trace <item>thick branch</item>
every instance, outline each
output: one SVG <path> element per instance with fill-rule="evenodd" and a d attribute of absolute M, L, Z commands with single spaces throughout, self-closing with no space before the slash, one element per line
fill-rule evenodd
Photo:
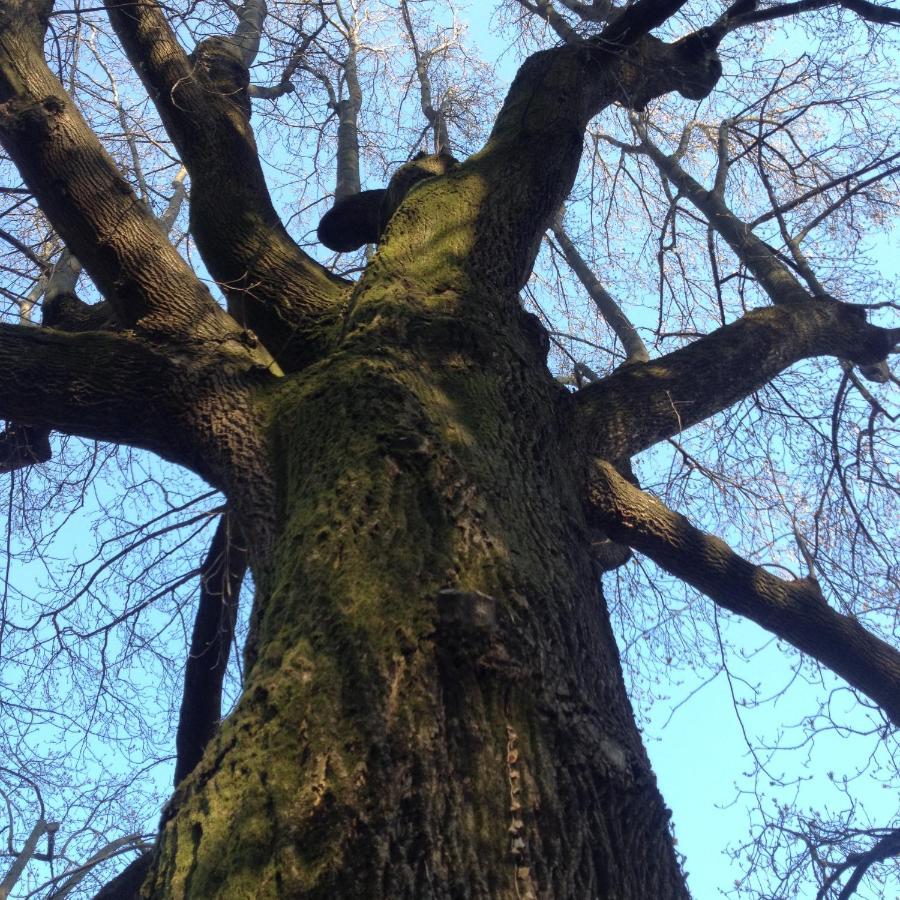
<path fill-rule="evenodd" d="M 192 373 L 159 351 L 128 333 L 87 332 L 73 335 L 45 327 L 0 324 L 0 417 L 15 421 L 18 426 L 34 426 L 92 439 L 145 448 L 190 468 L 206 477 L 210 475 L 183 421 L 183 412 L 190 404 Z"/>
<path fill-rule="evenodd" d="M 610 43 L 624 45 L 632 43 L 661 25 L 685 5 L 686 0 L 638 0 L 626 10 L 616 15 L 601 34 L 600 39 Z"/>
<path fill-rule="evenodd" d="M 275 210 L 264 178 L 250 122 L 249 76 L 240 51 L 231 37 L 215 37 L 201 43 L 189 57 L 183 50 L 155 0 L 108 0 L 109 18 L 135 70 L 139 73 L 191 177 L 191 230 L 207 267 L 229 298 L 229 309 L 238 321 L 251 327 L 284 367 L 297 368 L 316 356 L 326 338 L 323 332 L 337 319 L 346 284 L 302 251 L 289 236 Z"/>
<path fill-rule="evenodd" d="M 43 22 L 34 6 L 23 0 L 11 0 L 0 9 L 0 140 L 57 231 L 112 305 L 120 325 L 173 338 L 219 341 L 238 330 L 169 242 L 149 210 L 138 199 L 47 66 L 42 51 Z"/>
<path fill-rule="evenodd" d="M 240 53 L 243 64 L 248 67 L 255 61 L 260 45 L 263 27 L 267 14 L 267 6 L 265 0 L 247 0 L 237 11 L 239 22 L 232 39 Z"/>
<path fill-rule="evenodd" d="M 193 771 L 220 723 L 222 687 L 233 637 L 240 589 L 248 564 L 247 554 L 237 533 L 233 517 L 226 513 L 220 519 L 208 553 L 201 569 L 201 592 L 185 672 L 184 688 L 176 740 L 177 756 L 174 778 L 176 786 Z"/>
<path fill-rule="evenodd" d="M 485 147 L 442 181 L 425 182 L 412 193 L 394 218 L 379 257 L 389 266 L 396 255 L 408 271 L 410 258 L 424 287 L 438 279 L 443 288 L 448 285 L 448 270 L 455 270 L 457 286 L 478 285 L 478 290 L 505 295 L 518 290 L 528 278 L 542 236 L 573 185 L 581 155 L 584 132 L 589 119 L 614 101 L 640 109 L 652 98 L 674 90 L 695 99 L 709 94 L 722 71 L 716 54 L 685 53 L 686 42 L 666 44 L 652 37 L 641 37 L 622 50 L 604 42 L 560 47 L 532 55 L 519 70 Z"/>
<path fill-rule="evenodd" d="M 42 817 L 34 826 L 22 849 L 16 857 L 0 884 L 0 900 L 6 900 L 22 875 L 31 859 L 37 855 L 37 846 L 44 833 L 48 834 L 48 840 L 49 850 L 44 859 L 52 859 L 53 838 L 58 828 L 58 824 L 46 822 Z"/>
<path fill-rule="evenodd" d="M 880 706 L 894 724 L 900 726 L 900 652 L 866 630 L 856 619 L 829 608 L 816 584 L 808 579 L 789 581 L 781 579 L 737 555 L 722 540 L 698 530 L 689 521 L 629 483 L 608 462 L 597 463 L 591 499 L 611 537 L 646 554 L 663 568 L 707 594 L 721 607 L 747 617 L 822 663 Z"/>
<path fill-rule="evenodd" d="M 803 303 L 758 309 L 681 349 L 645 363 L 622 367 L 606 378 L 583 389 L 576 396 L 580 420 L 590 452 L 609 459 L 625 458 L 683 431 L 754 392 L 791 365 L 803 359 L 820 356 L 843 357 L 863 366 L 883 361 L 900 339 L 900 332 L 867 324 L 864 310 L 832 300 L 808 300 Z"/>

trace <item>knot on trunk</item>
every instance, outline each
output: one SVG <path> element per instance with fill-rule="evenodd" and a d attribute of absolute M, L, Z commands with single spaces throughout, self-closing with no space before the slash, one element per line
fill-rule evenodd
<path fill-rule="evenodd" d="M 379 242 L 391 218 L 412 188 L 425 179 L 445 174 L 458 166 L 458 161 L 448 152 L 444 150 L 436 154 L 419 153 L 416 157 L 399 168 L 392 177 L 386 189 L 368 190 L 342 198 L 321 219 L 317 232 L 318 240 L 328 248 L 337 252 L 347 252 L 358 249 L 366 244 Z"/>

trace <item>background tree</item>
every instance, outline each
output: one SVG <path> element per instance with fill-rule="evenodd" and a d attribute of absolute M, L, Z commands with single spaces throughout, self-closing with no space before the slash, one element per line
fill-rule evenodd
<path fill-rule="evenodd" d="M 42 862 L 27 835 L 60 823 L 32 885 L 40 897 L 90 891 L 119 851 L 147 846 L 138 774 L 175 753 L 175 787 L 155 845 L 102 894 L 152 896 L 685 896 L 664 809 L 627 699 L 620 659 L 640 705 L 653 702 L 652 661 L 704 663 L 724 675 L 743 704 L 717 608 L 751 618 L 797 649 L 795 677 L 821 683 L 821 707 L 803 718 L 801 738 L 866 722 L 874 765 L 885 759 L 900 712 L 900 659 L 896 651 L 896 447 L 888 356 L 898 344 L 893 295 L 865 252 L 894 212 L 897 164 L 890 43 L 900 12 L 875 3 L 505 3 L 497 8 L 524 61 L 501 106 L 457 19 L 432 2 L 191 5 L 107 2 L 106 13 L 12 0 L 0 5 L 0 138 L 9 156 L 3 230 L 9 323 L 0 326 L 2 466 L 9 476 L 7 549 L 41 589 L 24 597 L 6 574 L 1 632 L 7 726 L 9 884 Z M 863 819 L 850 785 L 845 809 L 832 818 L 761 801 L 737 889 L 768 895 L 850 896 L 867 878 L 876 893 L 891 879 L 898 832 Z M 69 511 L 81 504 L 99 514 L 96 554 L 83 566 L 53 564 Z M 631 547 L 719 604 L 703 604 L 630 557 Z M 101 768 L 97 747 L 121 747 L 142 764 Z M 256 586 L 249 624 L 237 604 L 248 563 Z M 315 248 L 313 226 L 334 202 L 318 233 L 334 249 L 360 255 L 336 260 Z M 829 669 L 854 691 L 858 708 L 843 712 Z M 211 493 L 137 449 L 182 467 L 216 488 Z M 782 25 L 800 29 L 803 44 L 786 44 Z M 608 603 L 597 597 L 599 572 L 607 570 Z"/>

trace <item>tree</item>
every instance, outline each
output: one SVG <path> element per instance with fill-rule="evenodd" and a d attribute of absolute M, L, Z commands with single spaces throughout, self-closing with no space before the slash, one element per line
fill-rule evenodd
<path fill-rule="evenodd" d="M 12 292 L 24 322 L 0 325 L 0 413 L 8 420 L 2 466 L 9 471 L 48 461 L 50 431 L 146 450 L 199 475 L 227 498 L 206 560 L 181 706 L 175 793 L 165 806 L 155 847 L 100 895 L 162 897 L 687 897 L 664 806 L 635 722 L 598 576 L 635 549 L 730 610 L 757 622 L 840 676 L 895 727 L 900 721 L 900 653 L 841 604 L 798 520 L 795 534 L 808 574 L 784 579 L 743 557 L 638 486 L 630 459 L 741 403 L 801 361 L 830 357 L 843 368 L 837 410 L 852 385 L 878 419 L 886 409 L 861 379 L 887 385 L 900 331 L 839 284 L 816 275 L 805 241 L 813 226 L 888 191 L 897 158 L 880 143 L 836 173 L 831 154 L 806 155 L 794 129 L 802 108 L 778 103 L 789 91 L 777 78 L 754 103 L 713 126 L 697 116 L 682 130 L 666 117 L 665 97 L 704 101 L 720 84 L 727 41 L 781 18 L 839 14 L 879 32 L 900 23 L 900 11 L 862 0 L 718 6 L 680 2 L 506 4 L 507 15 L 522 14 L 523 42 L 542 19 L 559 40 L 524 61 L 480 149 L 459 160 L 447 150 L 455 127 L 473 114 L 450 87 L 436 91 L 433 64 L 452 53 L 459 36 L 428 33 L 405 0 L 397 10 L 415 64 L 413 86 L 433 151 L 402 165 L 385 188 L 360 192 L 360 114 L 363 107 L 361 7 L 310 3 L 299 23 L 248 0 L 226 28 L 223 9 L 106 0 L 108 20 L 190 181 L 190 236 L 228 311 L 166 235 L 178 214 L 154 216 L 133 119 L 126 122 L 122 173 L 52 69 L 55 11 L 46 0 L 6 0 L 0 7 L 0 142 L 62 244 L 46 241 L 43 257 L 15 234 L 7 242 L 44 275 L 42 327 L 29 324 L 24 299 Z M 679 238 L 677 219 L 691 216 L 708 242 L 718 328 L 690 306 L 701 286 L 685 278 L 679 349 L 650 350 L 578 248 L 560 211 L 576 184 L 585 136 L 662 177 L 660 193 L 641 187 L 648 212 L 662 198 L 659 293 L 676 295 L 665 258 Z M 324 87 L 338 123 L 335 204 L 318 229 L 323 241 L 339 252 L 377 244 L 354 282 L 305 252 L 275 211 L 251 123 L 251 110 L 297 92 L 294 80 Z M 549 373 L 547 328 L 519 302 L 547 231 L 626 350 L 624 363 L 601 377 L 580 363 L 573 391 Z M 255 585 L 240 701 L 220 724 L 222 680 L 234 629 L 236 599 L 248 565 Z M 873 864 L 898 852 L 895 833 L 882 835 L 821 879 L 823 892 L 847 894 Z M 748 164 L 762 181 L 771 211 L 751 217 L 732 190 Z M 250 84 L 266 27 L 283 69 L 275 86 Z M 859 437 L 874 497 L 891 496 L 874 432 Z M 714 184 L 707 188 L 688 167 L 697 133 L 715 153 Z M 87 304 L 76 295 L 77 266 L 83 266 L 100 298 Z M 73 276 L 46 289 L 60 245 Z M 603 120 L 615 106 L 631 113 L 629 138 Z M 782 250 L 758 234 L 767 222 L 777 225 Z M 839 460 L 832 471 L 852 507 L 852 494 Z M 203 32 L 189 53 L 179 37 Z M 791 89 L 811 83 L 786 71 Z M 852 508 L 863 532 L 869 511 Z M 142 133 L 158 143 L 151 118 Z"/>

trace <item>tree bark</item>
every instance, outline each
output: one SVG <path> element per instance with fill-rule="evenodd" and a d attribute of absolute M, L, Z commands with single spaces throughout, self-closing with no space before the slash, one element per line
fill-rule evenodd
<path fill-rule="evenodd" d="M 247 65 L 264 8 L 257 4 L 237 48 L 220 36 L 184 53 L 154 0 L 107 3 L 116 30 L 192 177 L 192 230 L 209 269 L 260 342 L 217 307 L 118 174 L 40 57 L 48 6 L 9 0 L 0 27 L 0 137 L 103 293 L 124 330 L 78 333 L 0 325 L 0 414 L 30 425 L 146 447 L 201 474 L 225 492 L 245 543 L 257 590 L 245 654 L 246 687 L 237 708 L 211 737 L 214 703 L 185 707 L 203 726 L 188 738 L 177 790 L 164 810 L 157 847 L 122 883 L 134 883 L 149 864 L 140 894 L 147 900 L 254 898 L 687 898 L 668 822 L 629 703 L 592 552 L 584 498 L 594 455 L 620 460 L 742 398 L 799 359 L 829 353 L 874 363 L 895 347 L 898 333 L 868 325 L 862 311 L 831 300 L 802 301 L 756 312 L 662 359 L 628 365 L 573 397 L 549 376 L 546 335 L 517 301 L 542 236 L 573 184 L 588 119 L 615 101 L 636 109 L 672 89 L 698 99 L 713 89 L 722 66 L 699 34 L 668 45 L 646 34 L 685 4 L 639 0 L 614 19 L 597 40 L 534 54 L 519 71 L 486 146 L 463 164 L 415 184 L 392 216 L 377 254 L 353 290 L 301 251 L 278 220 L 264 183 L 250 124 Z M 219 690 L 222 607 L 198 623 L 197 658 L 216 652 L 214 678 L 199 678 L 207 702 Z M 213 553 L 206 564 L 208 601 L 244 567 Z M 193 668 L 185 692 L 197 701 Z"/>
<path fill-rule="evenodd" d="M 479 324 L 436 314 L 403 321 L 387 296 L 376 315 L 313 373 L 285 378 L 268 392 L 273 468 L 277 482 L 277 534 L 271 564 L 259 571 L 245 695 L 167 807 L 146 897 L 506 897 L 678 898 L 687 896 L 671 844 L 666 811 L 636 730 L 588 547 L 581 505 L 579 455 L 566 426 L 570 396 L 551 380 L 523 317 Z M 398 326 L 408 334 L 403 350 L 395 339 Z"/>

